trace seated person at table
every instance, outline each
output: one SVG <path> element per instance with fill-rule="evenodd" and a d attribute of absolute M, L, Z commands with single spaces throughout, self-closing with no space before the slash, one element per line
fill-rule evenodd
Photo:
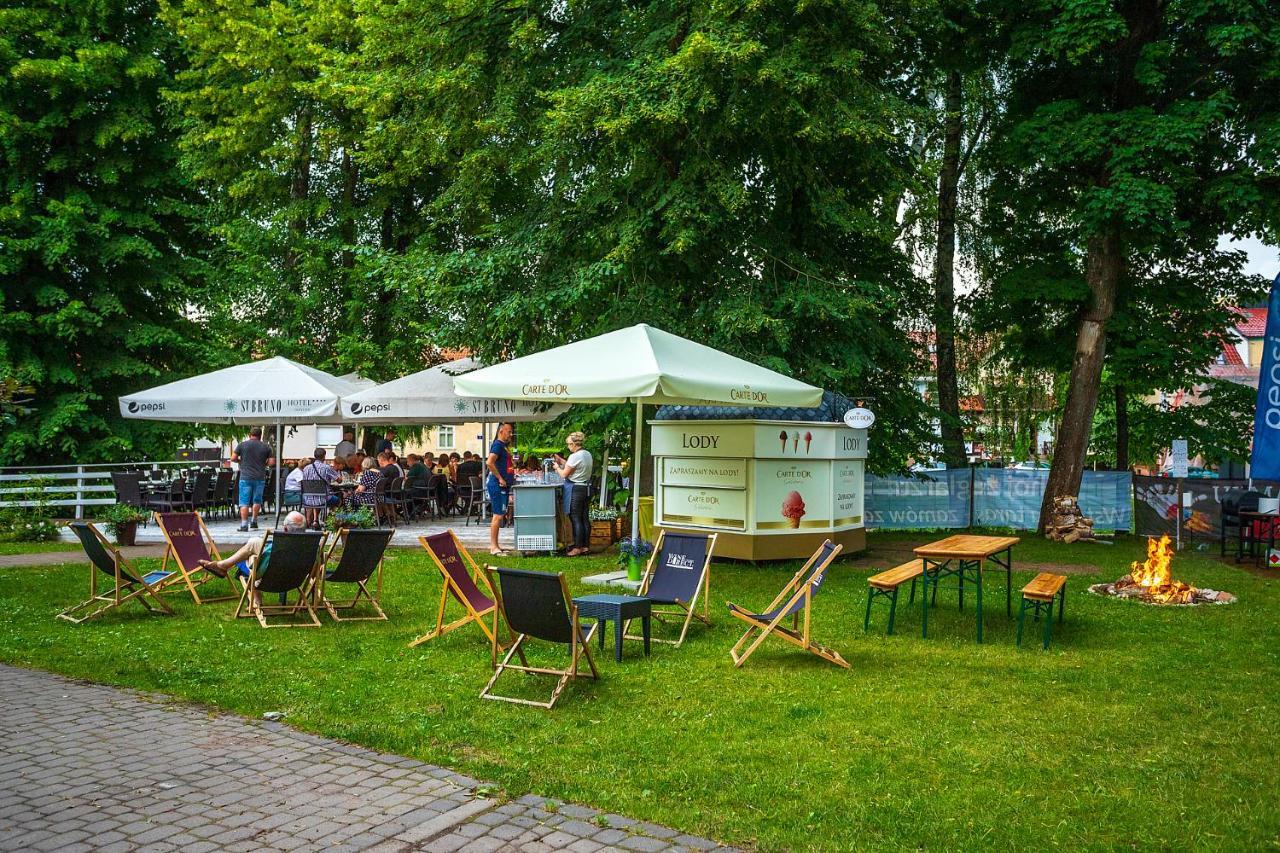
<path fill-rule="evenodd" d="M 293 467 L 286 476 L 284 488 L 284 506 L 301 506 L 301 482 L 303 478 L 303 473 L 298 460 L 294 460 L 290 463 Z"/>
<path fill-rule="evenodd" d="M 251 538 L 248 542 L 233 554 L 220 560 L 212 561 L 205 560 L 200 562 L 201 566 L 218 577 L 226 577 L 229 569 L 234 568 L 237 575 L 247 580 L 250 574 L 249 558 L 258 556 L 258 574 L 260 578 L 268 571 L 271 549 L 265 533 Z M 303 532 L 306 527 L 306 520 L 302 513 L 292 510 L 282 521 L 281 531 L 290 532 Z M 261 607 L 261 594 L 254 589 L 253 593 L 255 605 Z"/>
<path fill-rule="evenodd" d="M 353 498 L 354 503 L 358 506 L 374 507 L 376 503 L 376 488 L 382 476 L 371 457 L 365 457 L 362 463 L 362 471 Z"/>
<path fill-rule="evenodd" d="M 430 471 L 418 454 L 411 453 L 406 456 L 409 466 L 405 474 L 406 480 L 406 485 L 412 488 L 416 488 L 425 485 L 430 475 Z"/>
<path fill-rule="evenodd" d="M 483 466 L 481 459 L 470 451 L 466 451 L 462 459 L 457 468 L 457 477 L 460 482 L 468 482 L 470 477 L 478 477 L 482 476 Z"/>
<path fill-rule="evenodd" d="M 345 458 L 338 456 L 333 460 L 332 467 L 337 476 L 335 482 L 341 483 L 347 481 L 348 475 L 347 464 Z"/>
<path fill-rule="evenodd" d="M 316 448 L 311 462 L 302 468 L 302 480 L 319 480 L 328 485 L 336 481 L 338 477 L 337 472 L 325 462 L 326 450 L 322 448 Z M 303 499 L 308 525 L 318 530 L 320 526 L 320 509 L 339 503 L 335 495 L 331 501 L 329 494 L 311 494 L 303 495 Z"/>
<path fill-rule="evenodd" d="M 448 466 L 449 472 L 449 478 L 451 482 L 457 482 L 457 470 L 461 460 L 460 456 L 456 451 L 449 454 Z"/>
<path fill-rule="evenodd" d="M 394 453 L 388 451 L 378 454 L 377 464 L 383 477 L 390 479 L 396 478 L 404 476 L 404 471 L 396 461 Z"/>

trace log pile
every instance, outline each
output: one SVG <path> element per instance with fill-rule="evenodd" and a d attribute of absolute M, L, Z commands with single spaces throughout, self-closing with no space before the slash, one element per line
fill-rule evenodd
<path fill-rule="evenodd" d="M 1047 538 L 1054 541 L 1069 543 L 1093 538 L 1093 519 L 1084 516 L 1079 507 L 1077 498 L 1073 496 L 1061 496 L 1055 499 L 1053 512 L 1046 530 Z"/>

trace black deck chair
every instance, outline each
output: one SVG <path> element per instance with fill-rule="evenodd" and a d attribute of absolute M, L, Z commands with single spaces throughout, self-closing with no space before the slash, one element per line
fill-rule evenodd
<path fill-rule="evenodd" d="M 173 572 L 157 571 L 141 574 L 124 558 L 115 545 L 105 538 L 91 522 L 77 521 L 68 525 L 80 541 L 91 563 L 90 574 L 91 585 L 90 598 L 58 614 L 59 618 L 78 624 L 122 605 L 129 600 L 136 599 L 150 612 L 173 615 L 174 611 L 160 596 L 159 587 Z M 98 593 L 99 572 L 112 578 L 112 589 L 108 592 Z"/>
<path fill-rule="evenodd" d="M 248 579 L 243 582 L 243 589 L 236 611 L 236 617 L 255 616 L 263 628 L 286 627 L 319 627 L 320 623 L 314 609 L 314 598 L 320 573 L 323 567 L 323 546 L 328 534 L 316 532 L 286 532 L 268 531 L 264 551 L 270 545 L 270 553 L 266 560 L 254 559 Z M 298 597 L 293 604 L 266 605 L 255 602 L 250 590 L 256 590 L 260 594 L 259 599 L 270 593 L 288 594 L 295 591 Z M 309 617 L 308 621 L 269 622 L 269 618 L 274 616 L 293 617 L 305 614 Z"/>
<path fill-rule="evenodd" d="M 320 580 L 319 599 L 334 621 L 364 621 L 388 619 L 380 604 L 384 554 L 395 532 L 389 530 L 373 529 L 344 529 L 326 556 L 326 566 L 335 551 L 339 553 L 337 565 L 323 573 Z M 330 583 L 357 585 L 356 593 L 349 602 L 333 602 L 326 596 Z M 341 616 L 339 611 L 353 612 L 363 595 L 376 613 L 370 616 Z M 375 591 L 370 592 L 367 583 L 376 574 Z"/>
<path fill-rule="evenodd" d="M 563 574 L 485 566 L 497 598 L 492 647 L 493 675 L 480 694 L 484 698 L 551 709 L 571 678 L 586 677 L 598 679 L 599 675 L 590 653 L 590 642 L 595 626 L 584 635 L 578 620 L 577 606 L 573 603 Z M 549 701 L 541 702 L 499 695 L 491 691 L 500 677 L 507 669 L 526 673 L 559 676 Z M 522 645 L 531 638 L 569 646 L 570 666 L 564 670 L 529 666 Z M 499 662 L 497 615 L 499 611 L 516 641 Z M 591 672 L 589 676 L 579 673 L 579 659 L 585 656 Z M 511 664 L 512 656 L 519 656 L 522 665 Z"/>
<path fill-rule="evenodd" d="M 652 641 L 672 644 L 679 647 L 685 639 L 692 619 L 696 618 L 706 625 L 710 625 L 709 599 L 710 567 L 717 535 L 674 532 L 662 530 L 651 555 L 637 595 L 648 598 L 656 605 L 651 612 L 660 623 L 673 616 L 682 622 L 679 637 L 675 640 L 653 637 Z M 702 613 L 697 612 L 697 604 L 700 597 L 702 602 Z M 627 633 L 627 639 L 643 639 Z"/>
<path fill-rule="evenodd" d="M 810 633 L 810 612 L 812 599 L 820 589 L 828 569 L 843 547 L 827 539 L 802 567 L 764 611 L 756 614 L 727 601 L 730 614 L 747 623 L 749 627 L 730 651 L 735 667 L 741 667 L 767 637 L 774 636 L 844 668 L 849 668 L 848 662 L 835 650 L 812 641 Z M 790 616 L 793 625 L 789 628 L 780 623 Z M 754 636 L 754 641 L 742 652 L 742 647 Z M 803 613 L 803 628 L 798 624 Z"/>

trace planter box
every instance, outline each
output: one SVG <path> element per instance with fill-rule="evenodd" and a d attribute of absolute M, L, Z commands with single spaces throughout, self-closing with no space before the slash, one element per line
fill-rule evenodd
<path fill-rule="evenodd" d="M 612 521 L 591 521 L 590 544 L 593 547 L 607 547 L 612 545 L 616 541 L 615 530 L 615 523 Z"/>

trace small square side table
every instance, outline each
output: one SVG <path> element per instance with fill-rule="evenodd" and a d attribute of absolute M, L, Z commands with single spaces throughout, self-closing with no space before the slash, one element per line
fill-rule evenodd
<path fill-rule="evenodd" d="M 600 648 L 604 648 L 604 623 L 610 620 L 614 621 L 615 649 L 615 661 L 622 662 L 623 628 L 626 621 L 633 619 L 641 619 L 644 650 L 646 657 L 650 654 L 651 602 L 649 598 L 609 594 L 593 594 L 574 598 L 573 602 L 577 606 L 579 618 L 593 618 L 597 619 Z"/>

